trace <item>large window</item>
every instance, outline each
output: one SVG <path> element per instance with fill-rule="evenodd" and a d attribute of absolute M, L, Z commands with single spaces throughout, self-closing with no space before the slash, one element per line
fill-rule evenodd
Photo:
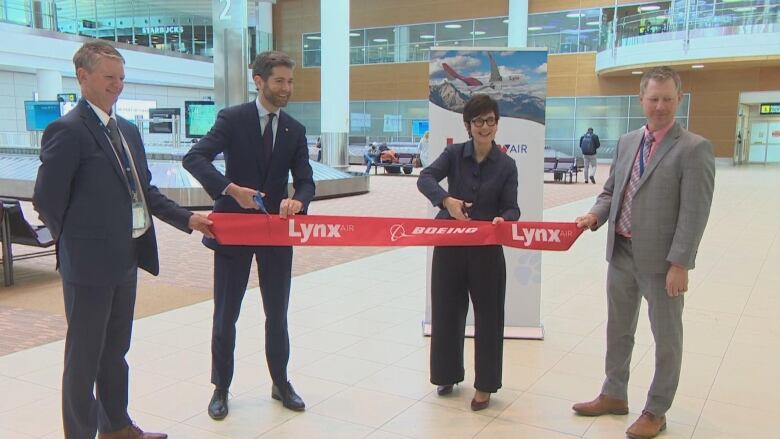
<path fill-rule="evenodd" d="M 640 128 L 646 122 L 638 96 L 604 96 L 547 98 L 546 133 L 546 155 L 563 156 L 579 155 L 579 138 L 591 127 L 599 137 L 602 146 L 598 151 L 598 157 L 611 158 L 614 152 L 614 148 L 620 136 L 630 131 Z M 677 112 L 676 120 L 687 129 L 690 94 L 685 94 Z"/>

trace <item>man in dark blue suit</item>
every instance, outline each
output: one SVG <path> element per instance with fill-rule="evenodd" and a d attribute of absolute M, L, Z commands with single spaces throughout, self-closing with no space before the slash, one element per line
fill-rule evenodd
<path fill-rule="evenodd" d="M 69 439 L 94 438 L 97 429 L 100 439 L 165 438 L 165 434 L 145 433 L 133 424 L 127 412 L 128 398 L 128 366 L 124 357 L 130 346 L 138 267 L 157 276 L 159 268 L 153 215 L 183 231 L 198 230 L 209 236 L 209 219 L 180 207 L 163 195 L 152 185 L 141 138 L 136 127 L 112 112 L 112 108 L 122 91 L 124 83 L 124 60 L 116 49 L 102 40 L 85 43 L 76 53 L 73 59 L 83 98 L 75 109 L 49 125 L 43 135 L 39 167 L 33 198 L 34 207 L 56 240 L 59 271 L 62 279 L 67 325 L 62 392 L 64 436 Z"/>
<path fill-rule="evenodd" d="M 223 109 L 209 133 L 198 142 L 184 158 L 184 167 L 196 178 L 215 201 L 214 211 L 264 214 L 278 214 L 282 219 L 305 211 L 315 192 L 304 126 L 280 109 L 288 104 L 293 87 L 293 61 L 285 53 L 272 51 L 259 54 L 253 65 L 253 78 L 259 95 L 255 101 Z M 208 414 L 217 421 L 228 415 L 228 390 L 233 377 L 236 324 L 247 285 L 253 257 L 257 262 L 265 318 L 265 354 L 273 383 L 272 397 L 291 410 L 304 410 L 305 405 L 288 380 L 289 339 L 287 325 L 287 313 L 291 281 L 292 247 L 262 247 L 220 246 L 212 239 L 204 238 L 204 244 L 214 250 L 214 308 L 212 343 L 212 380 L 215 390 L 208 406 Z M 225 174 L 220 173 L 211 163 L 220 152 L 225 156 Z M 293 177 L 294 195 L 290 197 L 287 189 L 289 172 Z"/>

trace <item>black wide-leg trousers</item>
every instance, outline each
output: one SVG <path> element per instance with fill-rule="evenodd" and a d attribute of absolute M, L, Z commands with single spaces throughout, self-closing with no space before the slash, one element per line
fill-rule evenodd
<path fill-rule="evenodd" d="M 504 316 L 504 309 L 506 290 L 506 266 L 502 246 L 476 246 L 472 247 L 435 247 L 433 254 L 431 284 L 432 327 L 430 357 L 431 383 L 438 385 L 454 384 L 464 380 L 464 332 L 470 297 L 474 309 L 475 331 L 474 341 L 475 349 L 475 388 L 480 391 L 494 393 L 502 386 L 502 371 Z"/>

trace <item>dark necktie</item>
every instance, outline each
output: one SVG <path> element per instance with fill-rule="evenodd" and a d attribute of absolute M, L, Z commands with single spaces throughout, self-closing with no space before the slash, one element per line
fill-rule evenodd
<path fill-rule="evenodd" d="M 126 167 L 125 163 L 126 159 L 120 133 L 115 119 L 109 118 L 107 125 L 110 141 L 111 144 L 119 160 L 121 166 L 124 170 Z"/>
<path fill-rule="evenodd" d="M 128 158 L 123 145 L 121 135 L 116 120 L 110 117 L 107 126 L 110 142 L 119 160 L 119 162 L 125 176 L 126 183 L 131 194 L 135 191 L 136 186 L 136 182 L 131 170 Z"/>
<path fill-rule="evenodd" d="M 273 151 L 274 138 L 273 133 L 273 121 L 276 114 L 274 113 L 269 113 L 267 123 L 263 131 L 263 146 L 263 157 L 265 164 L 270 163 L 272 151 Z"/>

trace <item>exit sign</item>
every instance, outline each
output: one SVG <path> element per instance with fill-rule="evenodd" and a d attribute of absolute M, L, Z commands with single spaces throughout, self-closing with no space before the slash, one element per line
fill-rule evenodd
<path fill-rule="evenodd" d="M 780 114 L 780 103 L 762 103 L 760 106 L 760 115 L 771 115 Z"/>

